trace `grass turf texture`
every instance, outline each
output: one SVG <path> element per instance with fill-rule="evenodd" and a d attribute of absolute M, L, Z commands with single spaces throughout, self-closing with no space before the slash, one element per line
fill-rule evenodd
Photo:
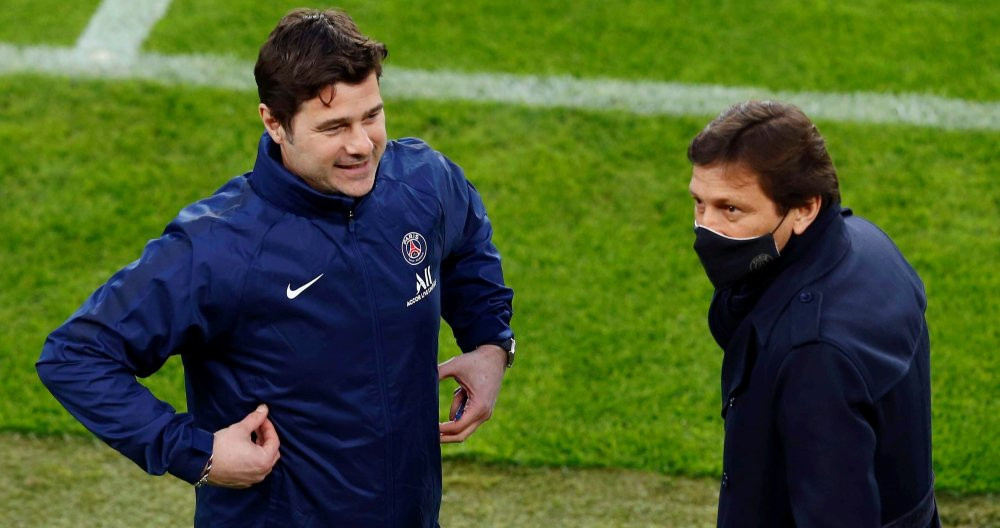
<path fill-rule="evenodd" d="M 718 485 L 714 479 L 696 479 L 623 469 L 579 470 L 510 467 L 446 459 L 443 469 L 444 489 L 440 522 L 450 528 L 473 527 L 540 527 L 571 526 L 580 528 L 612 526 L 623 527 L 665 526 L 714 527 Z M 148 477 L 128 461 L 97 441 L 75 438 L 39 438 L 8 434 L 0 436 L 0 495 L 6 506 L 0 510 L 0 525 L 7 527 L 45 526 L 51 528 L 95 525 L 94 518 L 104 528 L 178 526 L 189 525 L 193 515 L 193 493 L 190 486 L 175 479 Z M 1000 522 L 1000 502 L 993 496 L 957 497 L 946 492 L 938 497 L 944 525 L 955 528 L 998 526 Z"/>
<path fill-rule="evenodd" d="M 13 44 L 67 46 L 73 45 L 79 37 L 99 4 L 99 0 L 78 0 L 71 2 L 60 0 L 5 0 L 0 9 L 0 42 Z"/>
<path fill-rule="evenodd" d="M 382 1 L 346 0 L 335 4 L 352 14 L 363 31 L 390 46 L 390 64 L 414 68 L 605 77 L 764 87 L 777 90 L 911 92 L 984 100 L 994 99 L 1000 91 L 1000 34 L 1000 4 L 972 0 L 899 3 L 890 0 L 812 3 L 792 1 L 665 2 L 657 0 L 619 2 L 546 0 L 537 2 L 442 2 L 438 0 Z M 174 0 L 166 17 L 154 30 L 145 48 L 166 53 L 219 53 L 254 59 L 268 32 L 285 12 L 298 6 L 327 7 L 327 2 L 288 0 L 263 3 L 252 0 Z"/>
<path fill-rule="evenodd" d="M 722 422 L 719 416 L 718 372 L 722 356 L 709 337 L 704 316 L 711 290 L 693 254 L 685 145 L 706 119 L 670 119 L 455 103 L 389 101 L 387 109 L 390 136 L 420 135 L 462 165 L 483 194 L 495 225 L 508 279 L 517 292 L 515 325 L 521 344 L 519 363 L 507 376 L 495 417 L 464 445 L 444 447 L 446 457 L 528 466 L 614 467 L 710 477 L 720 470 Z M 9 95 L 0 129 L 0 282 L 0 321 L 0 429 L 50 434 L 83 432 L 37 381 L 32 367 L 45 336 L 113 272 L 138 256 L 146 240 L 157 236 L 176 211 L 252 166 L 259 126 L 253 94 L 200 89 L 174 89 L 135 83 L 79 82 L 27 76 L 0 77 L 0 92 Z M 997 380 L 1000 361 L 992 351 L 998 341 L 1000 275 L 992 269 L 1000 256 L 1000 193 L 987 179 L 997 171 L 997 133 L 948 133 L 929 129 L 820 123 L 841 172 L 845 203 L 882 226 L 910 258 L 927 283 L 933 355 L 935 468 L 940 489 L 968 492 L 1000 491 L 1000 457 L 993 443 L 1000 433 Z M 185 399 L 178 360 L 147 381 L 156 394 L 181 408 Z M 441 357 L 455 353 L 446 339 Z M 451 386 L 443 387 L 442 415 Z"/>

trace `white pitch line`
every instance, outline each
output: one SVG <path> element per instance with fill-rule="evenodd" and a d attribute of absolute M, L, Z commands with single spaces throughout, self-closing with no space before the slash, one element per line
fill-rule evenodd
<path fill-rule="evenodd" d="M 731 104 L 751 99 L 773 99 L 794 103 L 814 119 L 888 124 L 895 123 L 951 129 L 1000 130 L 1000 102 L 976 102 L 917 94 L 836 93 L 770 91 L 762 88 L 603 79 L 581 79 L 565 76 L 540 76 L 395 69 L 385 75 L 384 91 L 387 95 L 403 98 L 483 101 L 547 107 L 563 107 L 600 110 L 618 110 L 636 114 L 690 116 L 715 115 Z"/>
<path fill-rule="evenodd" d="M 130 63 L 137 58 L 141 45 L 155 24 L 166 12 L 172 0 L 103 0 L 76 43 L 76 52 L 89 60 L 104 63 Z"/>
<path fill-rule="evenodd" d="M 753 98 L 769 98 L 795 103 L 814 119 L 822 120 L 885 124 L 900 124 L 959 130 L 1000 130 L 1000 103 L 970 101 L 917 94 L 839 93 L 771 91 L 762 88 L 603 79 L 581 79 L 570 77 L 416 70 L 389 66 L 385 70 L 382 83 L 383 95 L 392 98 L 426 100 L 457 100 L 603 111 L 616 111 L 642 115 L 713 116 L 730 104 Z M 138 54 L 133 62 L 106 61 L 78 54 L 73 49 L 48 47 L 26 47 L 0 44 L 0 74 L 37 73 L 77 78 L 146 80 L 171 85 L 194 85 L 246 91 L 257 90 L 252 75 L 253 64 L 225 56 Z"/>

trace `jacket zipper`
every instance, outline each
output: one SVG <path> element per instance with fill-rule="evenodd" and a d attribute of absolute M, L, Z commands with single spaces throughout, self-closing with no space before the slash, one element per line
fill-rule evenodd
<path fill-rule="evenodd" d="M 362 251 L 355 230 L 355 219 L 354 208 L 348 210 L 348 229 L 351 235 L 351 240 L 361 268 L 370 307 L 375 339 L 376 362 L 380 396 L 383 413 L 386 436 L 385 458 L 386 468 L 385 476 L 388 499 L 389 525 L 394 524 L 395 514 L 395 506 L 392 455 L 392 444 L 393 436 L 387 392 L 381 331 L 374 292 Z"/>

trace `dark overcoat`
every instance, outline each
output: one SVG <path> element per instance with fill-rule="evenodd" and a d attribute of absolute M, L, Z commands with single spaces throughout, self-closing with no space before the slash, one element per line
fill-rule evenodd
<path fill-rule="evenodd" d="M 926 300 L 922 282 L 889 238 L 876 226 L 835 205 L 822 212 L 802 236 L 793 236 L 772 270 L 730 290 L 715 292 L 709 319 L 713 334 L 724 350 L 722 386 L 725 441 L 718 521 L 720 527 L 828 526 L 832 527 L 939 526 L 931 464 L 931 427 L 929 337 L 924 315 Z"/>

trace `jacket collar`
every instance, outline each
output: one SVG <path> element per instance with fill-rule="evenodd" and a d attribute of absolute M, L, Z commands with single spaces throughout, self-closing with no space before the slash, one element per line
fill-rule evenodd
<path fill-rule="evenodd" d="M 298 215 L 326 217 L 333 213 L 345 214 L 354 208 L 359 200 L 342 194 L 327 194 L 317 191 L 308 185 L 303 179 L 289 171 L 283 164 L 279 144 L 278 146 L 265 131 L 259 142 L 257 156 L 254 168 L 249 177 L 250 184 L 261 197 L 282 209 Z"/>

